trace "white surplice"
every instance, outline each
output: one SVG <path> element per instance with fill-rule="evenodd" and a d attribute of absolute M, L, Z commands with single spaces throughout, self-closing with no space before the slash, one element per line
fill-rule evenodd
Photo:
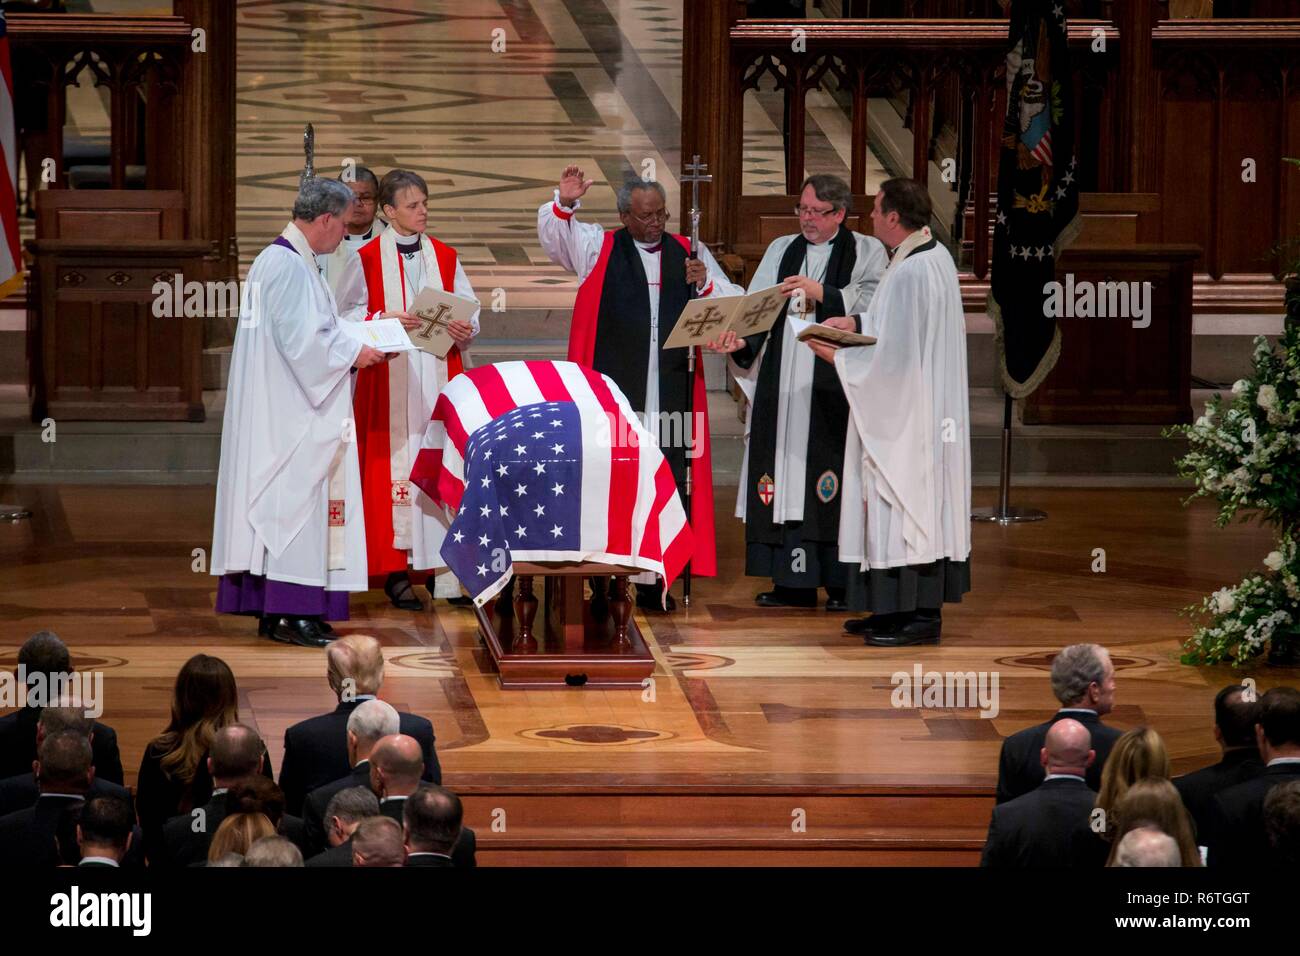
<path fill-rule="evenodd" d="M 282 234 L 295 248 L 272 245 L 258 255 L 248 273 L 231 362 L 223 424 L 210 573 L 248 572 L 274 580 L 335 590 L 362 591 L 367 589 L 365 537 L 357 446 L 347 431 L 352 418 L 351 368 L 362 346 L 340 328 L 334 299 L 303 233 L 291 223 Z M 343 523 L 331 529 L 331 513 Z"/>
<path fill-rule="evenodd" d="M 815 355 L 796 338 L 816 315 L 799 313 L 792 298 L 783 331 L 775 456 L 773 523 L 802 522 L 805 516 L 805 484 L 808 432 L 811 409 Z M 849 284 L 841 290 L 846 316 L 867 310 L 889 259 L 880 240 L 852 232 L 856 257 Z M 749 430 L 758 378 L 763 359 L 762 352 L 747 370 L 729 362 L 733 374 L 750 404 L 746 417 L 745 446 L 737 496 L 736 517 L 745 519 L 748 494 Z M 781 262 L 790 244 L 801 236 L 797 234 L 777 238 L 769 245 L 747 289 L 751 293 L 777 285 Z M 824 283 L 834 240 L 807 246 L 804 262 L 796 274 Z"/>
<path fill-rule="evenodd" d="M 410 471 L 420 450 L 437 398 L 448 379 L 447 361 L 418 349 L 394 357 L 388 365 L 389 387 L 391 470 L 394 481 L 409 481 Z M 374 240 L 381 245 L 386 312 L 407 309 L 422 289 L 431 288 L 478 301 L 458 255 L 452 289 L 446 291 L 432 245 L 427 236 L 399 236 L 392 227 Z M 412 485 L 407 502 L 394 505 L 394 549 L 408 551 L 410 567 L 419 570 L 438 569 L 434 597 L 459 597 L 460 585 L 447 569 L 440 552 L 450 521 L 443 508 Z M 360 255 L 351 258 L 339 282 L 339 308 L 343 320 L 361 322 L 381 314 L 369 309 L 369 294 Z M 419 238 L 418 251 L 409 255 L 399 253 L 398 240 L 408 243 Z M 480 313 L 477 309 L 470 318 L 474 336 L 480 332 Z M 468 360 L 469 347 L 461 347 L 462 360 Z"/>
<path fill-rule="evenodd" d="M 345 234 L 339 245 L 332 254 L 316 257 L 323 274 L 332 291 L 338 300 L 340 283 L 346 264 L 355 256 L 362 245 L 384 232 L 387 227 L 383 221 L 376 218 L 367 232 L 359 235 Z"/>
<path fill-rule="evenodd" d="M 859 319 L 861 332 L 878 337 L 876 345 L 837 350 L 834 362 L 852 409 L 852 424 L 846 442 L 839 551 L 842 561 L 859 564 L 861 570 L 928 564 L 943 559 L 966 561 L 971 551 L 969 402 L 965 322 L 957 271 L 949 251 L 941 244 L 920 252 L 910 252 L 929 238 L 918 231 L 901 244 L 868 309 Z"/>

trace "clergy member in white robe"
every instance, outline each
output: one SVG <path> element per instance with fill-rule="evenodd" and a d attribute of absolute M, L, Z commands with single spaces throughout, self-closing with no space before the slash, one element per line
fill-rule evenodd
<path fill-rule="evenodd" d="M 470 603 L 440 555 L 449 521 L 444 509 L 411 483 L 410 475 L 441 389 L 463 369 L 463 356 L 479 329 L 479 313 L 476 309 L 468 322 L 454 320 L 448 328 L 455 344 L 444 359 L 420 350 L 406 352 L 390 362 L 358 374 L 354 398 L 366 521 L 369 576 L 381 581 L 394 607 L 417 611 L 423 607 L 412 586 L 408 569 L 427 572 L 424 582 L 431 598 L 445 598 L 454 603 Z M 343 320 L 360 322 L 380 317 L 398 317 L 409 330 L 421 325 L 407 310 L 421 291 L 429 287 L 478 301 L 455 249 L 427 234 L 427 186 L 423 178 L 409 170 L 395 169 L 383 176 L 377 200 L 391 227 L 363 246 L 345 268 L 337 290 Z"/>
<path fill-rule="evenodd" d="M 872 216 L 873 232 L 893 250 L 891 262 L 866 313 L 854 318 L 855 330 L 878 338 L 875 345 L 841 349 L 815 344 L 813 352 L 833 363 L 851 406 L 853 425 L 846 439 L 844 497 L 839 543 L 841 557 L 862 572 L 850 578 L 849 599 L 851 609 L 872 611 L 872 617 L 849 621 L 845 628 L 879 647 L 940 642 L 942 603 L 959 602 L 970 587 L 970 436 L 965 324 L 957 271 L 949 251 L 930 236 L 931 201 L 923 186 L 910 179 L 892 179 L 880 186 Z"/>
<path fill-rule="evenodd" d="M 260 632 L 283 642 L 319 647 L 330 641 L 328 620 L 348 619 L 348 592 L 367 589 L 365 535 L 356 442 L 351 439 L 352 371 L 383 363 L 386 356 L 347 334 L 339 321 L 333 295 L 320 273 L 317 258 L 334 251 L 344 233 L 344 215 L 354 201 L 350 188 L 336 181 L 311 177 L 303 183 L 293 208 L 293 219 L 278 239 L 258 255 L 248 273 L 233 350 L 223 425 L 210 572 L 219 577 L 216 611 L 260 616 Z"/>
<path fill-rule="evenodd" d="M 355 202 L 345 221 L 345 232 L 342 240 L 334 252 L 318 258 L 324 276 L 337 300 L 340 281 L 347 263 L 355 257 L 361 246 L 386 230 L 385 222 L 377 216 L 379 180 L 368 167 L 356 166 L 351 179 L 339 178 L 354 192 Z"/>
<path fill-rule="evenodd" d="M 662 349 L 689 299 L 743 294 L 742 288 L 730 282 L 703 244 L 692 259 L 689 238 L 667 232 L 666 194 L 660 183 L 634 179 L 623 184 L 616 194 L 622 229 L 608 231 L 599 225 L 580 221 L 575 214 L 592 183 L 575 164 L 565 168 L 553 198 L 538 209 L 538 237 L 549 259 L 575 273 L 580 281 L 570 332 L 568 359 L 606 374 L 618 384 L 669 462 L 679 488 L 684 488 L 685 465 L 690 455 L 693 484 L 690 521 L 696 544 L 690 564 L 693 576 L 716 575 L 711 458 L 703 361 L 697 361 L 693 378 L 689 372 L 687 349 Z M 638 606 L 648 610 L 676 608 L 672 595 L 664 595 L 653 574 L 635 576 Z M 597 599 L 602 595 L 603 581 L 592 581 Z"/>
<path fill-rule="evenodd" d="M 809 350 L 799 347 L 796 336 L 806 325 L 867 310 L 888 259 L 879 239 L 851 231 L 843 225 L 853 199 L 847 183 L 833 175 L 814 175 L 805 180 L 796 210 L 801 232 L 773 240 L 750 282 L 749 292 L 779 285 L 790 297 L 790 308 L 769 331 L 741 340 L 725 335 L 735 375 L 750 404 L 736 513 L 745 523 L 747 575 L 770 578 L 773 587 L 756 595 L 756 604 L 765 607 L 817 607 L 819 587 L 827 591 L 827 611 L 845 611 L 846 571 L 837 550 L 844 467 L 844 445 L 849 419 L 848 404 L 832 369 L 817 362 Z"/>

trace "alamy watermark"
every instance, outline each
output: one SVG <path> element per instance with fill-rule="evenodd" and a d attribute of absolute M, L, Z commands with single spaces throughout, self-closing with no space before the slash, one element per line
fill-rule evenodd
<path fill-rule="evenodd" d="M 1124 318 L 1132 320 L 1132 327 L 1142 329 L 1151 325 L 1152 282 L 1076 281 L 1073 273 L 1066 273 L 1064 283 L 1052 281 L 1043 285 L 1043 292 L 1046 296 L 1043 307 L 1045 316 L 1052 318 Z"/>
<path fill-rule="evenodd" d="M 73 701 L 81 705 L 85 716 L 94 719 L 102 715 L 103 674 L 99 671 L 77 671 L 69 673 L 46 674 L 42 672 L 28 673 L 25 664 L 18 664 L 16 675 L 7 671 L 0 672 L 0 708 L 45 707 L 59 706 L 63 701 Z"/>
<path fill-rule="evenodd" d="M 953 672 L 924 671 L 919 661 L 911 673 L 904 671 L 895 672 L 890 678 L 894 688 L 891 694 L 891 705 L 897 708 L 917 709 L 922 708 L 953 709 L 979 708 L 980 717 L 987 719 L 996 717 L 1000 710 L 999 672 L 971 671 Z"/>

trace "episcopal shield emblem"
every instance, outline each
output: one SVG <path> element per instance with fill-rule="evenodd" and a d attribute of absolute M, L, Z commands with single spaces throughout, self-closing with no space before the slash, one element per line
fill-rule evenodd
<path fill-rule="evenodd" d="M 392 504 L 403 505 L 409 503 L 411 498 L 409 482 L 405 481 L 392 481 Z"/>
<path fill-rule="evenodd" d="M 345 504 L 344 500 L 332 499 L 329 502 L 329 527 L 343 527 L 345 524 Z"/>
<path fill-rule="evenodd" d="M 774 482 L 770 475 L 765 474 L 759 480 L 757 486 L 757 495 L 762 504 L 766 506 L 771 505 L 774 498 Z"/>
<path fill-rule="evenodd" d="M 828 503 L 832 501 L 838 492 L 839 486 L 839 482 L 837 477 L 833 471 L 827 469 L 819 478 L 816 486 L 818 498 L 824 503 Z"/>

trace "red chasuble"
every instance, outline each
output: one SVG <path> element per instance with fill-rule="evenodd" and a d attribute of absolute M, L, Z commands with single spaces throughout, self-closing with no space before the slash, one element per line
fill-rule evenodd
<path fill-rule="evenodd" d="M 360 462 L 366 537 L 368 572 L 372 577 L 408 570 L 407 551 L 394 549 L 393 500 L 393 477 L 391 469 L 389 379 L 389 364 L 385 361 L 356 372 L 354 414 Z M 368 291 L 368 321 L 377 312 L 406 309 L 407 302 L 385 304 L 380 238 L 376 236 L 358 250 Z M 430 236 L 444 290 L 454 291 L 457 256 L 455 249 Z M 464 370 L 458 347 L 454 345 L 447 356 L 449 380 Z M 404 297 L 406 288 L 403 257 L 398 255 Z"/>
<path fill-rule="evenodd" d="M 708 405 L 702 355 L 697 347 L 693 386 L 694 421 L 700 423 L 697 438 L 700 454 L 692 462 L 692 495 L 690 521 L 695 543 L 690 568 L 692 575 L 710 577 L 716 575 L 716 557 L 710 433 L 708 419 Z M 575 302 L 568 349 L 568 360 L 591 368 L 595 351 L 597 324 L 608 265 L 614 241 L 615 231 L 607 231 L 596 265 L 580 287 Z M 685 236 L 671 235 L 689 254 L 690 240 Z M 675 325 L 678 316 L 660 315 L 659 321 Z"/>

